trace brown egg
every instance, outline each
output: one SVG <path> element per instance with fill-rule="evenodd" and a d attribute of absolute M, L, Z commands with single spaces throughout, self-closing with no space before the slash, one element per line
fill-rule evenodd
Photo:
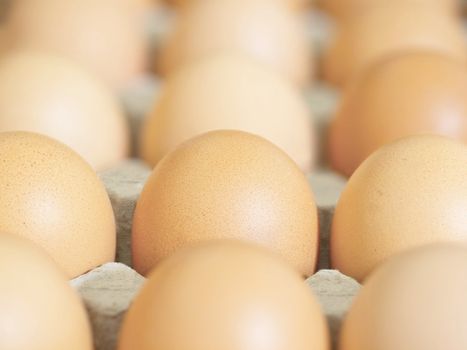
<path fill-rule="evenodd" d="M 332 166 L 344 174 L 351 175 L 363 160 L 379 147 L 402 137 L 420 133 L 433 133 L 448 136 L 467 143 L 467 67 L 463 63 L 455 61 L 441 55 L 421 53 L 412 53 L 389 60 L 374 67 L 353 86 L 348 89 L 335 119 L 331 126 L 329 140 L 329 156 Z"/>
<path fill-rule="evenodd" d="M 212 350 L 216 349 L 231 350 L 259 349 L 278 350 L 329 350 L 327 325 L 312 292 L 295 272 L 274 255 L 255 246 L 239 242 L 222 240 L 202 244 L 181 251 L 165 261 L 154 270 L 126 316 L 120 337 L 118 350 L 163 350 L 167 349 L 188 350 Z"/>
<path fill-rule="evenodd" d="M 84 308 L 78 296 L 68 284 L 66 278 L 54 263 L 41 249 L 30 242 L 16 236 L 0 233 L 0 278 L 2 285 L 0 289 L 0 350 L 93 350 L 90 328 Z"/>
<path fill-rule="evenodd" d="M 137 271 L 145 275 L 161 260 L 191 242 L 221 238 L 233 238 L 256 242 L 281 254 L 302 274 L 308 276 L 312 274 L 315 267 L 318 241 L 317 210 L 312 192 L 305 176 L 288 156 L 265 139 L 239 131 L 214 131 L 189 140 L 165 157 L 156 167 L 145 185 L 137 204 L 133 222 L 132 240 L 133 262 Z"/>
<path fill-rule="evenodd" d="M 114 217 L 110 201 L 103 185 L 94 171 L 83 159 L 65 145 L 41 135 L 23 132 L 11 132 L 9 133 L 0 133 L 0 162 L 2 166 L 0 172 L 0 232 L 8 232 L 29 238 L 44 248 L 62 268 L 71 279 L 97 266 L 114 260 L 116 240 Z"/>
<path fill-rule="evenodd" d="M 235 1 L 203 1 L 194 6 L 181 10 L 174 31 L 163 48 L 158 61 L 158 70 L 161 74 L 166 75 L 186 64 L 203 57 L 219 52 L 230 52 L 239 53 L 254 59 L 266 67 L 279 73 L 294 82 L 303 85 L 311 79 L 312 57 L 310 51 L 311 46 L 301 17 L 286 8 L 282 3 L 258 1 L 253 2 Z"/>
<path fill-rule="evenodd" d="M 338 27 L 336 35 L 324 55 L 323 62 L 323 67 L 325 79 L 336 85 L 344 85 L 357 75 L 363 72 L 373 64 L 392 55 L 411 50 L 428 50 L 441 53 L 463 61 L 467 60 L 467 54 L 464 35 L 461 23 L 451 15 L 443 13 L 439 10 L 434 10 L 430 7 L 412 6 L 407 5 L 402 8 L 398 6 L 388 6 L 374 9 L 363 14 L 352 20 L 342 21 Z"/>
<path fill-rule="evenodd" d="M 438 244 L 412 250 L 391 259 L 369 277 L 353 304 L 344 323 L 339 350 L 411 350 L 415 349 L 432 350 L 462 350 L 467 348 L 467 334 L 464 327 L 467 322 L 467 305 L 465 301 L 467 260 L 467 246 L 453 244 Z"/>
<path fill-rule="evenodd" d="M 166 0 L 167 3 L 173 6 L 189 6 L 196 5 L 203 1 L 207 3 L 207 2 L 214 3 L 222 1 L 220 0 Z M 311 4 L 311 0 L 276 0 L 278 3 L 289 5 L 293 9 L 302 9 L 307 7 Z M 245 1 L 243 2 L 251 4 L 253 1 L 257 2 L 261 1 L 265 2 L 270 3 L 275 0 L 243 0 Z M 224 0 L 223 1 L 239 2 L 242 0 Z"/>
<path fill-rule="evenodd" d="M 48 51 L 68 57 L 80 63 L 104 79 L 113 87 L 122 87 L 143 72 L 145 63 L 145 49 L 144 22 L 141 17 L 140 6 L 133 0 L 15 0 L 12 4 L 7 23 L 7 28 L 12 47 L 18 48 Z"/>
<path fill-rule="evenodd" d="M 417 6 L 420 8 L 425 8 L 429 7 L 437 11 L 449 10 L 452 13 L 457 13 L 459 10 L 459 0 L 316 0 L 315 2 L 319 8 L 340 19 L 345 19 L 349 16 L 357 16 L 374 8 L 378 8 L 388 6 Z"/>
<path fill-rule="evenodd" d="M 364 161 L 350 179 L 338 202 L 333 219 L 331 234 L 331 255 L 332 265 L 344 273 L 361 281 L 379 264 L 391 256 L 406 249 L 428 243 L 442 241 L 456 241 L 467 242 L 467 166 L 467 146 L 444 137 L 424 135 L 406 138 L 381 148 Z"/>
<path fill-rule="evenodd" d="M 41 133 L 57 139 L 68 145 L 82 156 L 96 169 L 104 169 L 122 160 L 127 155 L 129 146 L 129 131 L 121 106 L 106 86 L 75 64 L 58 57 L 22 52 L 5 55 L 0 60 L 0 131 L 24 130 Z"/>
<path fill-rule="evenodd" d="M 308 171 L 313 167 L 315 152 L 315 138 L 309 110 L 303 97 L 297 89 L 286 81 L 264 69 L 253 61 L 239 56 L 222 54 L 196 62 L 185 67 L 168 79 L 152 111 L 148 116 L 142 130 L 140 147 L 142 158 L 152 165 L 156 164 L 162 157 L 182 142 L 201 133 L 218 129 L 238 129 L 263 136 L 281 148 L 294 159 L 303 171 Z"/>

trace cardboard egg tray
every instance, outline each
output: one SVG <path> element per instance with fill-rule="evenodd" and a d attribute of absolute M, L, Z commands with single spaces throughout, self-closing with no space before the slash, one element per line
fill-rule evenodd
<path fill-rule="evenodd" d="M 115 350 L 119 331 L 123 316 L 146 279 L 131 268 L 131 230 L 133 214 L 137 200 L 150 173 L 151 169 L 140 160 L 133 158 L 99 174 L 105 185 L 112 203 L 117 223 L 117 251 L 116 262 L 103 265 L 71 281 L 72 286 L 79 292 L 86 306 L 93 327 L 95 350 Z M 329 232 L 334 209 L 340 194 L 345 184 L 345 179 L 326 168 L 322 160 L 321 165 L 308 177 L 319 209 L 320 247 L 318 272 L 306 281 L 321 303 L 324 312 L 328 319 L 333 341 L 335 340 L 341 321 L 351 302 L 360 287 L 358 283 L 336 271 L 329 270 Z M 122 97 L 135 140 L 144 117 L 157 98 L 162 83 L 156 78 L 149 76 L 142 80 Z M 310 110 L 323 145 L 325 132 L 330 118 L 334 112 L 339 95 L 332 89 L 322 84 L 318 83 L 303 95 L 310 105 Z"/>

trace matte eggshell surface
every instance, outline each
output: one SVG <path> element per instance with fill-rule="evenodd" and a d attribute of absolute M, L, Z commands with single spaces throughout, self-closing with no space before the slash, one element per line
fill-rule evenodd
<path fill-rule="evenodd" d="M 318 304 L 300 276 L 275 256 L 264 250 L 240 242 L 216 241 L 207 243 L 181 251 L 165 261 L 151 273 L 145 285 L 131 307 L 124 321 L 120 338 L 119 350 L 164 350 L 168 349 L 187 350 L 257 350 L 261 349 L 276 350 L 327 350 L 329 342 L 327 326 Z"/>
<path fill-rule="evenodd" d="M 246 3 L 260 2 L 271 3 L 275 1 L 281 3 L 279 4 L 284 4 L 289 5 L 291 9 L 302 9 L 306 7 L 311 4 L 312 0 L 243 0 Z M 166 2 L 172 5 L 177 6 L 195 6 L 201 2 L 209 3 L 214 3 L 222 1 L 241 2 L 242 0 L 166 0 Z"/>
<path fill-rule="evenodd" d="M 189 243 L 220 238 L 233 238 L 256 242 L 279 253 L 302 274 L 308 276 L 312 274 L 315 268 L 318 242 L 317 210 L 312 192 L 305 176 L 288 156 L 268 141 L 254 135 L 237 131 L 216 131 L 191 139 L 166 156 L 156 167 L 147 182 L 137 203 L 133 224 L 132 239 L 133 261 L 136 270 L 145 275 L 160 261 Z"/>
<path fill-rule="evenodd" d="M 281 4 L 261 1 L 257 2 L 233 1 L 210 1 L 200 3 L 194 6 L 181 9 L 174 31 L 163 48 L 157 64 L 159 72 L 164 75 L 171 73 L 182 66 L 195 60 L 220 52 L 231 52 L 243 54 L 257 61 L 266 67 L 301 85 L 306 84 L 312 77 L 312 56 L 310 50 L 311 46 L 307 36 L 305 24 L 300 15 L 288 10 Z"/>
<path fill-rule="evenodd" d="M 340 339 L 340 350 L 412 350 L 416 349 L 431 350 L 464 350 L 467 346 L 467 334 L 464 329 L 467 322 L 467 306 L 465 295 L 467 288 L 466 272 L 467 268 L 467 246 L 451 244 L 438 244 L 416 249 L 393 258 L 372 274 L 368 279 L 355 300 L 344 323 Z"/>
<path fill-rule="evenodd" d="M 71 61 L 50 55 L 26 52 L 14 52 L 0 58 L 0 131 L 10 131 L 21 130 L 41 133 L 54 138 L 68 145 L 82 156 L 96 169 L 104 169 L 117 163 L 127 155 L 129 144 L 129 131 L 122 109 L 117 100 L 106 86 Z"/>
<path fill-rule="evenodd" d="M 74 60 L 93 72 L 113 87 L 119 88 L 124 86 L 143 72 L 145 64 L 145 50 L 144 21 L 142 17 L 141 6 L 133 0 L 14 0 L 6 23 L 11 47 L 17 48 L 48 51 L 68 57 Z"/>
<path fill-rule="evenodd" d="M 412 53 L 395 57 L 374 67 L 358 81 L 346 91 L 345 95 L 330 129 L 329 144 L 330 162 L 334 168 L 346 175 L 351 175 L 363 160 L 378 148 L 401 137 L 422 133 L 430 133 L 448 136 L 467 143 L 467 67 L 462 63 L 441 55 L 426 53 Z"/>
<path fill-rule="evenodd" d="M 309 171 L 313 166 L 315 154 L 314 133 L 310 113 L 303 97 L 297 89 L 286 81 L 264 69 L 252 61 L 237 55 L 220 54 L 186 66 L 168 79 L 152 111 L 147 118 L 141 134 L 141 155 L 149 164 L 154 165 L 166 154 L 182 142 L 201 133 L 218 129 L 236 129 L 258 134 L 279 146 L 298 164 L 303 171 Z"/>
<path fill-rule="evenodd" d="M 31 239 L 46 250 L 71 279 L 100 265 L 114 260 L 116 240 L 114 217 L 110 201 L 103 185 L 91 167 L 74 152 L 64 145 L 42 135 L 20 132 L 0 133 L 0 231 L 19 235 Z"/>
<path fill-rule="evenodd" d="M 91 331 L 84 308 L 78 296 L 68 284 L 66 278 L 45 252 L 31 242 L 22 239 L 17 236 L 0 233 L 0 279 L 2 284 L 0 290 L 0 350 L 92 350 L 92 344 Z"/>
<path fill-rule="evenodd" d="M 345 85 L 374 64 L 381 60 L 396 54 L 414 50 L 428 50 L 447 55 L 465 62 L 467 58 L 465 39 L 461 22 L 456 18 L 448 13 L 426 7 L 413 5 L 407 6 L 402 9 L 398 6 L 390 6 L 373 9 L 355 18 L 340 22 L 335 35 L 323 57 L 323 67 L 325 79 L 336 85 Z"/>
<path fill-rule="evenodd" d="M 407 249 L 429 243 L 443 241 L 467 242 L 467 146 L 444 137 L 427 135 L 406 138 L 381 148 L 369 157 L 357 170 L 350 179 L 338 202 L 333 219 L 331 234 L 331 260 L 333 267 L 348 275 L 361 281 L 377 266 L 391 256 Z"/>

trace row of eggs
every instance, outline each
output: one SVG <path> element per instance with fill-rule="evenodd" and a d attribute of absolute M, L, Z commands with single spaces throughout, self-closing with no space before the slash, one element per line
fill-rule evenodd
<path fill-rule="evenodd" d="M 155 167 L 138 200 L 133 223 L 132 252 L 135 269 L 149 278 L 131 307 L 122 329 L 120 349 L 201 349 L 221 347 L 229 349 L 268 348 L 327 349 L 327 329 L 319 307 L 300 277 L 313 274 L 316 262 L 318 239 L 316 206 L 306 178 L 297 166 L 285 153 L 265 139 L 240 131 L 215 131 L 194 138 L 180 145 Z M 409 338 L 436 325 L 445 325 L 432 334 L 435 338 L 450 335 L 455 350 L 462 344 L 462 333 L 455 333 L 450 316 L 460 323 L 464 315 L 458 312 L 463 294 L 456 292 L 465 279 L 459 278 L 467 261 L 465 238 L 467 195 L 465 187 L 467 146 L 446 138 L 426 135 L 409 137 L 383 147 L 368 157 L 350 179 L 338 203 L 332 225 L 331 252 L 333 266 L 366 284 L 349 314 L 342 333 L 341 349 L 389 349 L 388 344 L 420 344 Z M 38 249 L 8 234 L 1 234 L 1 275 L 8 284 L 0 292 L 4 322 L 10 330 L 1 339 L 8 349 L 35 349 L 34 343 L 49 349 L 62 349 L 64 343 L 73 340 L 73 349 L 90 349 L 89 330 L 79 300 L 66 284 L 65 273 L 70 279 L 115 258 L 115 228 L 112 210 L 103 186 L 90 166 L 68 147 L 41 135 L 18 132 L 0 134 L 0 150 L 2 165 L 1 193 L 5 201 L 0 212 L 2 231 L 29 238 L 47 251 L 57 266 Z M 398 314 L 408 313 L 415 324 L 394 322 Z M 421 311 L 436 302 L 439 307 L 425 320 Z M 440 304 L 436 298 L 446 287 L 451 297 Z M 437 285 L 432 276 L 442 274 L 445 285 Z M 386 334 L 392 334 L 390 326 L 399 333 L 388 342 Z M 409 294 L 426 287 L 423 297 Z M 376 332 L 368 334 L 365 327 L 372 327 Z M 386 312 L 367 312 L 376 307 Z M 391 322 L 386 328 L 376 322 Z M 27 307 L 19 307 L 27 299 Z"/>

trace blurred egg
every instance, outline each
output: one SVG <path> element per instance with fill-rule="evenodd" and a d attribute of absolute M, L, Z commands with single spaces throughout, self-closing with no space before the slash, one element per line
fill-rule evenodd
<path fill-rule="evenodd" d="M 222 349 L 227 350 L 261 349 L 276 350 L 328 350 L 328 330 L 321 310 L 311 291 L 296 273 L 275 256 L 254 246 L 234 241 L 215 241 L 196 246 L 181 251 L 160 264 L 150 275 L 142 290 L 134 302 L 125 318 L 120 336 L 119 350 L 163 350 L 167 349 L 188 350 Z"/>
<path fill-rule="evenodd" d="M 211 3 L 217 3 L 223 1 L 239 2 L 242 0 L 166 0 L 167 3 L 174 6 L 190 6 L 199 4 L 200 2 Z M 280 4 L 284 4 L 288 5 L 293 9 L 302 9 L 307 7 L 311 2 L 311 0 L 275 0 Z M 244 0 L 244 2 L 250 4 L 254 2 L 258 2 L 262 1 L 266 3 L 273 3 L 274 0 Z"/>
<path fill-rule="evenodd" d="M 416 349 L 431 350 L 462 350 L 467 348 L 467 334 L 464 329 L 467 322 L 467 304 L 465 300 L 467 263 L 467 249 L 464 245 L 446 244 L 439 244 L 412 250 L 391 259 L 370 276 L 358 295 L 345 320 L 341 334 L 339 350 L 412 350 Z"/>
<path fill-rule="evenodd" d="M 467 242 L 467 145 L 443 137 L 426 135 L 406 138 L 381 148 L 366 159 L 349 180 L 338 202 L 333 219 L 331 233 L 331 258 L 332 266 L 347 275 L 361 281 L 379 264 L 389 257 L 406 249 L 433 242 L 444 241 Z"/>
<path fill-rule="evenodd" d="M 334 38 L 324 54 L 323 61 L 323 73 L 326 80 L 337 85 L 344 85 L 377 62 L 392 55 L 412 50 L 428 50 L 448 55 L 465 62 L 467 58 L 465 39 L 461 23 L 452 16 L 435 9 L 428 7 L 406 5 L 402 8 L 398 6 L 388 6 L 374 9 L 366 12 L 353 20 L 342 21 L 339 25 Z"/>
<path fill-rule="evenodd" d="M 83 306 L 78 296 L 69 285 L 66 278 L 45 253 L 32 243 L 16 236 L 0 233 L 0 278 L 1 282 L 0 295 L 0 349 L 5 350 L 93 350 L 90 326 Z"/>
<path fill-rule="evenodd" d="M 133 221 L 132 240 L 133 262 L 137 271 L 145 275 L 160 261 L 182 247 L 193 242 L 221 238 L 235 238 L 256 242 L 281 254 L 302 274 L 308 276 L 313 273 L 316 263 L 318 237 L 317 208 L 306 177 L 288 156 L 265 139 L 241 131 L 214 131 L 189 140 L 165 157 L 156 167 L 145 185 L 137 204 Z"/>
<path fill-rule="evenodd" d="M 111 205 L 104 187 L 96 174 L 86 162 L 68 147 L 54 140 L 38 134 L 22 132 L 0 133 L 0 214 L 0 232 L 8 232 L 29 238 L 44 248 L 71 278 L 84 273 L 97 266 L 114 260 L 116 240 L 115 222 Z"/>
<path fill-rule="evenodd" d="M 427 8 L 428 6 L 436 11 L 440 11 L 447 10 L 454 14 L 458 12 L 459 8 L 459 0 L 315 0 L 316 3 L 319 8 L 334 16 L 338 19 L 345 19 L 349 16 L 357 16 L 375 8 L 379 8 L 389 6 L 398 6 L 402 7 L 411 6 L 417 6 L 420 8 Z"/>
<path fill-rule="evenodd" d="M 313 168 L 315 148 L 314 131 L 309 110 L 303 97 L 295 86 L 264 69 L 253 61 L 239 56 L 222 54 L 205 59 L 186 66 L 168 79 L 152 111 L 148 116 L 142 130 L 140 148 L 143 159 L 152 165 L 156 164 L 162 157 L 182 142 L 201 133 L 218 129 L 237 129 L 257 134 L 266 138 L 281 148 L 293 158 L 304 172 Z"/>
<path fill-rule="evenodd" d="M 346 91 L 336 117 L 331 125 L 329 139 L 329 158 L 333 167 L 346 175 L 351 175 L 361 162 L 374 151 L 385 144 L 405 136 L 423 133 L 439 134 L 451 137 L 467 143 L 467 68 L 464 63 L 455 61 L 441 55 L 422 53 L 413 53 L 399 56 L 373 67 L 358 81 Z"/>
<path fill-rule="evenodd" d="M 12 4 L 6 25 L 12 48 L 32 49 L 51 52 L 71 58 L 91 70 L 111 85 L 115 87 L 122 87 L 134 78 L 143 72 L 145 63 L 145 48 L 144 21 L 141 17 L 142 14 L 136 0 L 15 0 Z"/>
<path fill-rule="evenodd" d="M 96 169 L 104 169 L 119 162 L 127 155 L 129 146 L 129 131 L 121 106 L 105 85 L 75 64 L 58 57 L 24 52 L 8 54 L 0 58 L 0 131 L 8 131 L 21 130 L 41 133 L 57 139 L 68 145 L 82 156 Z"/>
<path fill-rule="evenodd" d="M 242 54 L 256 60 L 266 67 L 301 85 L 308 83 L 311 78 L 312 65 L 311 46 L 305 28 L 305 23 L 299 15 L 287 9 L 284 5 L 276 2 L 256 1 L 252 2 L 238 1 L 202 1 L 193 6 L 181 9 L 174 31 L 163 48 L 157 62 L 159 72 L 163 75 L 167 75 L 182 66 L 200 58 L 220 52 L 232 52 Z"/>

